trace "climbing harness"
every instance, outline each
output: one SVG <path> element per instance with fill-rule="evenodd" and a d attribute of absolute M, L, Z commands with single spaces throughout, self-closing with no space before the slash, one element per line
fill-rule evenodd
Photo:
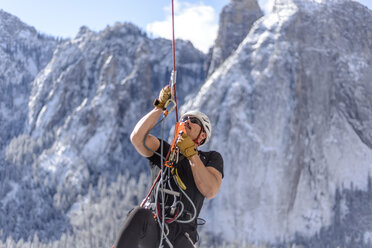
<path fill-rule="evenodd" d="M 169 84 L 171 89 L 171 97 L 166 103 L 163 110 L 163 118 L 156 123 L 154 127 L 161 123 L 162 123 L 161 140 L 164 140 L 165 119 L 171 112 L 175 110 L 176 116 L 176 123 L 173 140 L 166 156 L 163 156 L 164 146 L 163 142 L 160 143 L 160 154 L 146 146 L 146 140 L 148 135 L 151 130 L 146 134 L 144 141 L 144 146 L 155 154 L 160 156 L 161 168 L 149 192 L 140 205 L 140 206 L 154 211 L 154 216 L 161 230 L 161 234 L 159 248 L 163 247 L 163 240 L 167 243 L 170 248 L 174 248 L 168 237 L 169 231 L 168 225 L 173 222 L 184 223 L 190 223 L 194 221 L 197 214 L 197 210 L 194 203 L 185 191 L 187 187 L 182 181 L 177 170 L 177 164 L 179 161 L 180 152 L 176 145 L 177 140 L 180 134 L 186 132 L 184 124 L 178 120 L 178 112 L 176 90 L 176 75 L 175 48 L 174 23 L 174 2 L 172 1 L 172 49 L 173 69 L 171 75 Z M 181 194 L 187 199 L 193 209 L 191 213 L 186 211 L 185 208 L 184 203 L 180 200 Z M 155 189 L 155 203 L 150 203 L 150 196 Z M 172 179 L 178 189 L 177 192 L 172 186 L 171 181 Z M 165 204 L 169 202 L 173 202 L 169 207 Z M 168 111 L 167 108 L 172 104 L 173 105 Z"/>
<path fill-rule="evenodd" d="M 177 170 L 177 164 L 179 160 L 179 150 L 176 146 L 176 142 L 180 133 L 185 132 L 184 122 L 177 122 L 175 130 L 174 137 L 166 157 L 163 156 L 164 152 L 164 143 L 160 141 L 160 153 L 152 150 L 146 145 L 146 141 L 149 131 L 146 135 L 144 141 L 144 146 L 156 154 L 160 157 L 161 168 L 148 194 L 142 202 L 140 206 L 154 211 L 154 217 L 159 225 L 161 233 L 159 248 L 163 247 L 163 239 L 167 243 L 170 248 L 174 248 L 167 236 L 169 233 L 168 225 L 173 222 L 184 223 L 184 224 L 193 222 L 195 219 L 197 214 L 197 210 L 191 198 L 185 193 L 186 186 L 182 181 Z M 170 111 L 163 110 L 164 117 L 156 123 L 154 127 L 160 123 L 162 123 L 161 140 L 164 140 L 165 119 L 172 110 L 178 108 L 173 106 Z M 191 214 L 186 211 L 183 202 L 179 200 L 181 193 L 187 200 L 193 209 Z M 150 195 L 155 189 L 155 203 L 150 203 Z M 179 192 L 174 190 L 171 184 L 171 178 L 178 188 Z M 166 206 L 166 201 L 168 204 L 168 199 L 172 200 L 173 196 L 173 201 L 170 206 Z M 185 215 L 189 218 L 184 219 Z"/>

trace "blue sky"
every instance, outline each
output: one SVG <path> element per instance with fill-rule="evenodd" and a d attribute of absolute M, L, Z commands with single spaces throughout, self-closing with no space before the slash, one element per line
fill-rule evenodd
<path fill-rule="evenodd" d="M 170 20 L 170 13 L 171 0 L 56 0 L 0 0 L 0 8 L 20 18 L 23 22 L 35 27 L 38 31 L 58 37 L 71 38 L 75 37 L 80 27 L 84 25 L 95 31 L 99 31 L 116 22 L 132 22 L 148 33 L 152 36 L 160 36 L 169 38 L 171 33 Z M 177 37 L 191 40 L 195 46 L 205 52 L 213 44 L 218 28 L 218 19 L 221 9 L 231 0 L 174 0 L 176 5 L 176 17 L 175 32 Z M 269 8 L 271 0 L 258 0 L 262 8 Z M 371 9 L 372 9 L 372 0 L 357 0 Z"/>

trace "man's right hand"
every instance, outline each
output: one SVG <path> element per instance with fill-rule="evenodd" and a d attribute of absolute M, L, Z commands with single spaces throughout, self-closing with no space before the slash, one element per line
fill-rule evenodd
<path fill-rule="evenodd" d="M 160 109 L 164 109 L 166 102 L 170 99 L 171 95 L 171 89 L 169 85 L 167 85 L 160 91 L 159 98 L 155 99 L 154 103 L 152 104 L 156 107 Z"/>
<path fill-rule="evenodd" d="M 180 150 L 180 151 L 188 160 L 195 155 L 199 154 L 198 153 L 196 149 L 197 147 L 197 146 L 190 136 L 185 133 L 181 133 L 183 134 L 179 134 L 178 141 L 177 139 L 176 145 Z"/>

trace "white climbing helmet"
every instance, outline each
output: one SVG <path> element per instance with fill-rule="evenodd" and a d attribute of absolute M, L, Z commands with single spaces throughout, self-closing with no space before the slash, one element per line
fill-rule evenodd
<path fill-rule="evenodd" d="M 191 110 L 182 115 L 181 119 L 185 118 L 187 116 L 191 116 L 195 117 L 202 123 L 204 131 L 206 132 L 206 138 L 202 144 L 202 145 L 206 144 L 209 140 L 211 136 L 212 129 L 210 121 L 208 117 L 203 113 L 199 111 L 195 110 Z"/>

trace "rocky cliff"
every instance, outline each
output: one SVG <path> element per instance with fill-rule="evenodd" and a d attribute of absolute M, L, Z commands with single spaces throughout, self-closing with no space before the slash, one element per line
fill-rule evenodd
<path fill-rule="evenodd" d="M 264 15 L 256 0 L 231 0 L 229 4 L 225 6 L 220 14 L 218 34 L 211 52 L 211 58 L 209 63 L 208 74 L 209 75 L 214 72 L 223 61 L 233 53 L 248 33 L 254 22 Z"/>
<path fill-rule="evenodd" d="M 27 108 L 24 107 L 30 94 L 31 87 L 31 83 L 39 71 L 44 68 L 52 56 L 54 50 L 58 43 L 57 39 L 40 34 L 33 28 L 25 24 L 16 17 L 0 10 L 0 97 L 0 151 L 3 152 L 4 147 L 9 141 L 13 137 L 23 132 L 24 124 L 27 117 Z"/>
<path fill-rule="evenodd" d="M 245 240 L 268 241 L 275 243 L 298 239 L 303 245 L 311 247 L 332 247 L 356 244 L 360 247 L 370 239 L 371 225 L 361 223 L 358 218 L 369 219 L 372 211 L 362 207 L 372 202 L 355 201 L 356 197 L 361 191 L 370 194 L 369 177 L 372 171 L 372 152 L 370 143 L 371 115 L 372 14 L 370 10 L 353 1 L 324 1 L 320 2 L 292 0 L 276 2 L 273 12 L 258 21 L 233 55 L 227 59 L 203 86 L 195 101 L 189 102 L 183 108 L 197 108 L 210 114 L 214 128 L 214 136 L 209 146 L 222 152 L 226 165 L 225 177 L 220 195 L 210 203 L 208 214 L 214 232 L 220 233 L 224 239 L 241 242 Z M 356 218 L 351 209 L 363 209 Z"/>

